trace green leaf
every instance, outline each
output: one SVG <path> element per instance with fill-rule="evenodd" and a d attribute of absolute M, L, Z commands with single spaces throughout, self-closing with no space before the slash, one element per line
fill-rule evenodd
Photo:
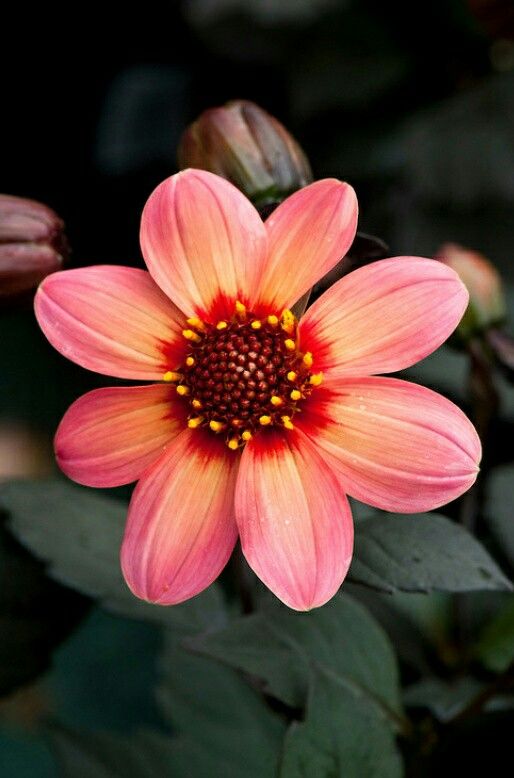
<path fill-rule="evenodd" d="M 223 625 L 226 621 L 220 590 L 214 585 L 200 595 L 185 603 L 171 608 L 148 604 L 136 598 L 130 591 L 124 581 L 120 570 L 119 553 L 126 519 L 127 507 L 121 502 L 57 479 L 38 481 L 14 481 L 0 486 L 0 503 L 10 515 L 9 526 L 14 535 L 39 559 L 46 563 L 48 574 L 61 583 L 100 601 L 105 608 L 116 614 L 170 626 L 190 633 Z"/>
<path fill-rule="evenodd" d="M 498 673 L 504 672 L 514 661 L 514 598 L 510 598 L 508 602 L 485 628 L 474 652 L 476 656 L 488 670 Z"/>
<path fill-rule="evenodd" d="M 487 515 L 491 531 L 500 545 L 510 564 L 514 569 L 514 518 L 513 505 L 514 483 L 514 464 L 496 468 L 491 472 L 488 483 Z"/>
<path fill-rule="evenodd" d="M 348 579 L 390 593 L 397 591 L 418 592 L 442 591 L 457 592 L 480 590 L 512 590 L 512 585 L 485 549 L 467 530 L 439 514 L 421 514 L 414 516 L 390 515 L 372 517 L 356 524 L 354 557 Z"/>
<path fill-rule="evenodd" d="M 3 516 L 0 520 L 0 627 L 2 638 L 0 642 L 0 695 L 4 695 L 31 681 L 48 668 L 52 651 L 73 629 L 88 607 L 87 601 L 48 579 L 41 564 L 26 552 L 6 531 Z"/>
<path fill-rule="evenodd" d="M 480 693 L 484 686 L 481 682 L 470 676 L 466 676 L 449 683 L 437 677 L 425 678 L 407 688 L 403 696 L 404 703 L 409 707 L 427 708 L 439 721 L 446 723 L 456 716 Z"/>
<path fill-rule="evenodd" d="M 352 689 L 396 723 L 401 709 L 399 696 L 397 664 L 393 650 L 384 632 L 362 606 L 345 594 L 339 594 L 325 606 L 307 613 L 298 613 L 276 604 L 256 614 L 232 622 L 229 628 L 194 639 L 190 644 L 198 651 L 262 679 L 268 692 L 292 707 L 300 707 L 305 704 L 310 674 L 313 665 L 328 672 Z"/>
<path fill-rule="evenodd" d="M 305 722 L 292 725 L 286 737 L 280 778 L 307 778 L 311 776 L 318 778 L 400 778 L 403 774 L 401 759 L 396 748 L 393 733 L 385 720 L 379 716 L 366 700 L 323 671 L 317 671 L 312 679 Z"/>
<path fill-rule="evenodd" d="M 129 738 L 108 733 L 80 733 L 53 723 L 48 727 L 46 732 L 60 768 L 59 775 L 63 778 L 161 778 L 168 775 L 175 775 L 173 763 L 172 740 L 160 733 L 145 731 L 135 733 Z"/>
<path fill-rule="evenodd" d="M 178 645 L 175 640 L 168 638 L 161 660 L 162 681 L 158 690 L 158 701 L 165 716 L 179 736 L 174 741 L 174 778 L 225 778 L 229 776 L 251 778 L 275 778 L 285 726 L 276 714 L 272 713 L 258 694 L 235 671 L 212 660 L 193 655 Z"/>

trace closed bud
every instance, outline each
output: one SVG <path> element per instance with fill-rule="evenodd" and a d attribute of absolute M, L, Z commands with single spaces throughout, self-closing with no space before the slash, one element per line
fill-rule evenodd
<path fill-rule="evenodd" d="M 34 288 L 47 275 L 60 269 L 67 254 L 67 243 L 64 234 L 64 224 L 54 211 L 39 202 L 13 196 L 0 194 L 0 299 L 11 297 Z"/>
<path fill-rule="evenodd" d="M 178 148 L 178 158 L 180 169 L 191 167 L 207 170 L 228 179 L 258 206 L 279 202 L 291 193 L 313 181 L 309 163 L 301 147 L 280 122 L 253 102 L 238 99 L 220 107 L 207 110 L 184 132 Z"/>
<path fill-rule="evenodd" d="M 458 334 L 466 340 L 470 337 L 483 333 L 500 323 L 505 318 L 506 310 L 501 278 L 493 264 L 482 255 L 452 242 L 442 245 L 435 257 L 457 272 L 467 289 L 470 297 L 469 304 L 465 314 L 458 327 Z"/>

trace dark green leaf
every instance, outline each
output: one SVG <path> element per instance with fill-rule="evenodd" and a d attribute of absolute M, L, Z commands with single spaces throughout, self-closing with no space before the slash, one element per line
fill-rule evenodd
<path fill-rule="evenodd" d="M 499 673 L 504 672 L 514 661 L 514 598 L 510 598 L 508 602 L 485 628 L 475 651 L 475 655 L 488 670 Z"/>
<path fill-rule="evenodd" d="M 399 590 L 411 592 L 447 591 L 456 592 L 493 589 L 510 590 L 512 586 L 485 549 L 467 530 L 438 514 L 421 514 L 414 516 L 388 515 L 372 517 L 357 524 L 354 557 L 348 579 L 383 591 L 392 592 Z"/>
<path fill-rule="evenodd" d="M 387 723 L 366 700 L 324 672 L 318 670 L 312 681 L 307 708 L 307 715 L 304 723 L 292 725 L 285 740 L 284 754 L 280 778 L 364 778 L 400 778 L 403 773 L 401 760 L 395 745 L 393 733 Z"/>
<path fill-rule="evenodd" d="M 372 705 L 396 721 L 400 708 L 397 665 L 392 648 L 385 634 L 364 608 L 347 595 L 338 595 L 326 606 L 307 613 L 297 613 L 279 605 L 274 605 L 259 613 L 233 622 L 227 629 L 206 635 L 191 642 L 196 650 L 260 678 L 265 682 L 266 689 L 277 698 L 294 707 L 300 707 L 305 704 L 310 673 L 313 664 L 328 671 L 347 686 L 355 690 Z"/>
<path fill-rule="evenodd" d="M 104 733 L 81 733 L 54 724 L 46 730 L 60 768 L 60 775 L 64 778 L 165 778 L 165 776 L 175 776 L 171 739 L 162 734 L 148 731 L 139 732 L 128 737 Z"/>
<path fill-rule="evenodd" d="M 44 481 L 19 481 L 3 484 L 0 488 L 0 503 L 10 515 L 9 526 L 14 535 L 38 558 L 47 563 L 49 575 L 64 584 L 100 601 L 106 609 L 126 617 L 151 621 L 158 624 L 169 625 L 188 632 L 194 632 L 222 625 L 225 617 L 220 593 L 216 585 L 192 600 L 172 608 L 151 605 L 134 597 L 123 580 L 120 568 L 119 554 L 126 518 L 127 508 L 123 503 L 54 478 Z"/>
<path fill-rule="evenodd" d="M 427 708 L 438 720 L 444 723 L 457 716 L 484 687 L 482 683 L 469 675 L 450 683 L 435 677 L 425 678 L 407 688 L 403 697 L 406 706 Z"/>
<path fill-rule="evenodd" d="M 513 506 L 514 484 L 514 464 L 494 469 L 489 476 L 488 489 L 487 514 L 492 533 L 500 545 L 507 559 L 514 569 L 514 511 Z"/>
<path fill-rule="evenodd" d="M 0 629 L 2 637 L 0 643 L 0 695 L 8 694 L 20 686 L 31 681 L 48 668 L 52 649 L 64 639 L 84 614 L 88 604 L 84 599 L 48 579 L 41 564 L 26 552 L 7 531 L 2 517 L 0 523 Z"/>
<path fill-rule="evenodd" d="M 165 715 L 178 735 L 174 742 L 174 778 L 239 778 L 242 774 L 247 778 L 273 778 L 276 774 L 285 725 L 265 704 L 262 699 L 235 671 L 212 660 L 188 653 L 169 638 L 161 660 L 163 677 L 158 693 L 158 700 Z"/>

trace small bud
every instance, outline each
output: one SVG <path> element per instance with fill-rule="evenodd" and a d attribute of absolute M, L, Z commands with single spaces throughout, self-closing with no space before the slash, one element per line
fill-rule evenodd
<path fill-rule="evenodd" d="M 442 245 L 435 257 L 457 272 L 468 291 L 470 298 L 468 307 L 464 316 L 459 325 L 458 330 L 459 335 L 466 340 L 471 336 L 482 333 L 500 323 L 505 317 L 506 311 L 501 278 L 494 265 L 481 254 L 467 249 L 457 244 L 449 243 Z"/>
<path fill-rule="evenodd" d="M 47 275 L 60 269 L 68 251 L 63 229 L 63 223 L 56 213 L 46 206 L 38 202 L 18 197 L 0 194 L 0 299 L 11 297 L 32 289 Z"/>
<path fill-rule="evenodd" d="M 194 167 L 210 171 L 229 180 L 257 205 L 261 206 L 282 200 L 289 194 L 303 187 L 313 180 L 309 163 L 300 146 L 280 122 L 253 102 L 238 99 L 220 107 L 207 110 L 184 132 L 178 148 L 178 159 L 180 168 Z"/>

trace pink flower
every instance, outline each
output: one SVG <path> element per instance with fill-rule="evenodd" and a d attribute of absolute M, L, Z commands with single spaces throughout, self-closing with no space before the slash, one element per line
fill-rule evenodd
<path fill-rule="evenodd" d="M 299 611 L 322 605 L 334 595 L 346 575 L 352 557 L 353 525 L 346 494 L 389 511 L 414 512 L 438 507 L 462 494 L 475 481 L 481 446 L 473 426 L 457 407 L 431 390 L 379 374 L 407 368 L 436 349 L 455 328 L 467 306 L 468 294 L 455 272 L 435 260 L 408 257 L 383 260 L 347 275 L 317 300 L 298 323 L 288 308 L 343 256 L 354 239 L 358 202 L 351 186 L 333 179 L 321 180 L 291 195 L 264 224 L 253 206 L 232 184 L 210 173 L 191 169 L 165 180 L 150 196 L 142 216 L 141 246 L 149 271 L 100 265 L 56 273 L 43 281 L 36 298 L 36 317 L 49 340 L 61 353 L 88 369 L 123 378 L 158 382 L 143 386 L 107 388 L 90 392 L 73 404 L 58 427 L 55 445 L 61 470 L 80 483 L 104 488 L 139 480 L 130 505 L 120 562 L 128 585 L 137 596 L 161 604 L 176 604 L 199 593 L 216 578 L 229 559 L 239 533 L 245 558 L 262 581 L 285 603 Z"/>

